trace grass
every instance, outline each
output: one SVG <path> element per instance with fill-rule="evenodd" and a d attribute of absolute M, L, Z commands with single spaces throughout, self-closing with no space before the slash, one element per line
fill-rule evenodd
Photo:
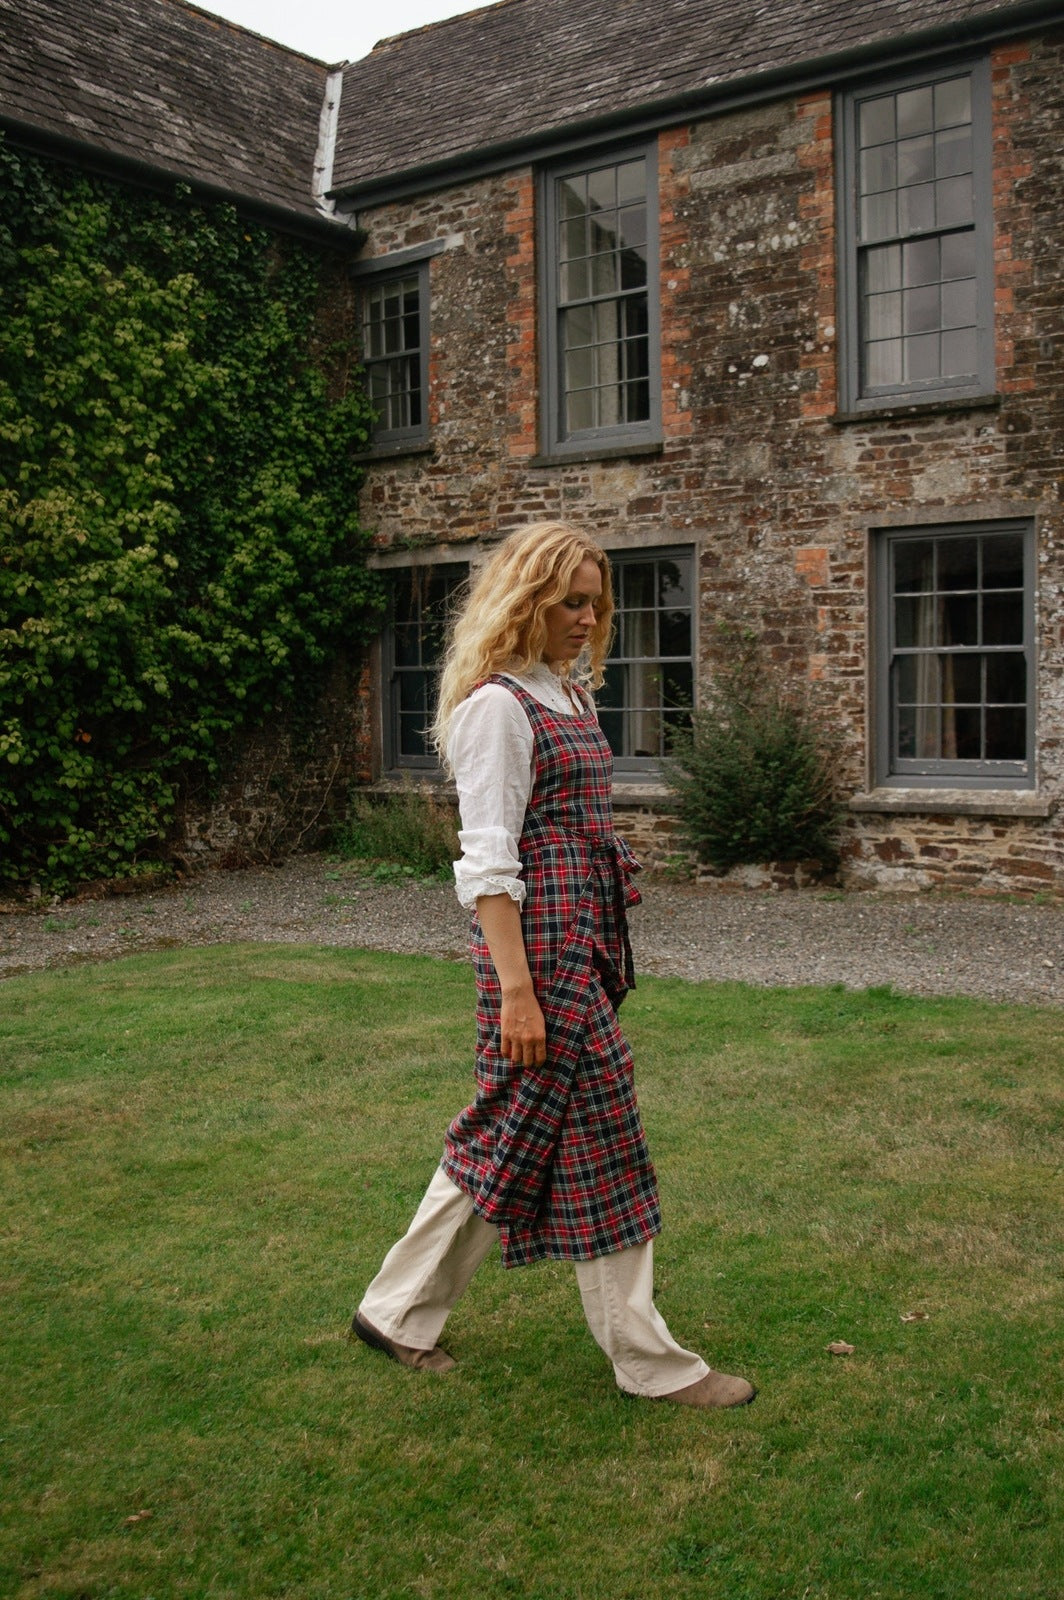
<path fill-rule="evenodd" d="M 0 1594 L 19 1600 L 407 1600 L 647 1600 L 1059 1600 L 1064 1593 L 1061 1432 L 1062 1095 L 1058 1012 L 835 990 L 767 991 L 646 979 L 625 1007 L 667 1222 L 657 1255 L 657 1301 L 678 1336 L 761 1385 L 757 1404 L 738 1413 L 702 1414 L 622 1398 L 584 1328 L 572 1273 L 559 1264 L 510 1273 L 487 1262 L 447 1329 L 460 1368 L 444 1380 L 402 1370 L 342 1337 L 362 1287 L 408 1219 L 435 1164 L 443 1128 L 469 1090 L 472 982 L 465 967 L 414 958 L 306 948 L 247 947 L 169 952 L 8 981 L 0 991 L 0 1145 L 4 1166 Z M 826 1353 L 834 1339 L 854 1345 L 848 1358 Z"/>

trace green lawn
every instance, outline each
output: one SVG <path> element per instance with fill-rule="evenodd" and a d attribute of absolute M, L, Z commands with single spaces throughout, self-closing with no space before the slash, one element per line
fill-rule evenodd
<path fill-rule="evenodd" d="M 584 1327 L 572 1272 L 556 1264 L 508 1274 L 489 1260 L 447 1328 L 459 1369 L 446 1378 L 408 1372 L 343 1337 L 363 1285 L 409 1217 L 436 1162 L 444 1127 L 470 1091 L 472 986 L 464 966 L 382 954 L 262 946 L 167 952 L 0 984 L 0 1139 L 4 1157 L 0 1321 L 0 1595 L 19 1599 L 488 1600 L 1060 1600 L 1064 1593 L 1061 1324 L 1064 1109 L 1060 1012 L 821 989 L 770 991 L 645 979 L 625 1008 L 667 1225 L 658 1246 L 658 1303 L 677 1336 L 761 1386 L 754 1407 L 712 1415 L 622 1398 Z"/>

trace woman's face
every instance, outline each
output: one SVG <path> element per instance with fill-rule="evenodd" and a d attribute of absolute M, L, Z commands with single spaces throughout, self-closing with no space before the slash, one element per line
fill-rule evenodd
<path fill-rule="evenodd" d="M 602 594 L 602 577 L 596 562 L 586 557 L 573 574 L 568 594 L 544 612 L 547 636 L 542 660 L 555 666 L 575 660 L 587 642 L 597 618 L 597 610 Z"/>

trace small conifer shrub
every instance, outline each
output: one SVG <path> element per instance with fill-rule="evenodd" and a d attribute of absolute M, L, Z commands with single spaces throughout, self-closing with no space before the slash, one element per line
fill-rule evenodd
<path fill-rule="evenodd" d="M 833 744 L 802 695 L 765 668 L 754 635 L 747 631 L 721 630 L 718 668 L 706 703 L 692 713 L 691 726 L 675 738 L 665 775 L 676 796 L 682 837 L 700 861 L 724 873 L 736 865 L 815 859 L 827 868 L 837 864 L 840 808 L 835 796 Z"/>

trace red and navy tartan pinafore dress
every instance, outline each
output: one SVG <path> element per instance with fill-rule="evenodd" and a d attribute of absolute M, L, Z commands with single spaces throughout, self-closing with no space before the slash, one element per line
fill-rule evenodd
<path fill-rule="evenodd" d="M 520 1266 L 542 1258 L 585 1261 L 645 1242 L 661 1231 L 658 1191 L 635 1095 L 632 1053 L 617 1021 L 616 1008 L 634 983 L 624 910 L 640 899 L 629 878 L 637 867 L 627 845 L 614 834 L 611 799 L 612 754 L 593 713 L 556 715 L 507 675 L 489 678 L 514 694 L 528 717 L 534 738 L 532 786 L 518 848 L 526 890 L 521 923 L 534 988 L 547 1022 L 547 1061 L 543 1067 L 518 1067 L 500 1053 L 501 988 L 475 911 L 471 942 L 478 997 L 475 1100 L 454 1121 L 446 1134 L 443 1170 L 473 1198 L 477 1214 L 499 1227 L 504 1266 Z"/>

